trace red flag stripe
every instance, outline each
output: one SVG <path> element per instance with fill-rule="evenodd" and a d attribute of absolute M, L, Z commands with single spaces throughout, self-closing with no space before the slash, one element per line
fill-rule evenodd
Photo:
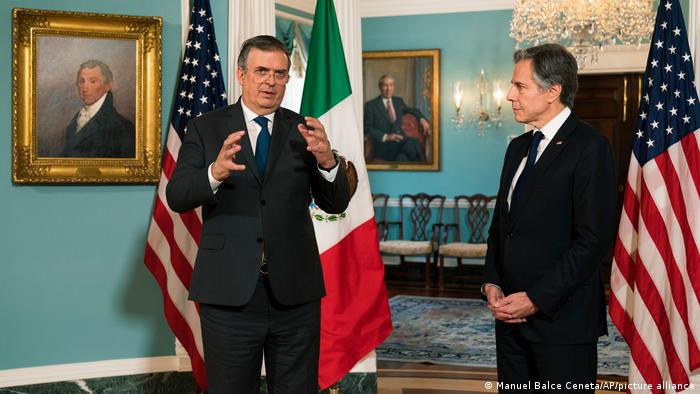
<path fill-rule="evenodd" d="M 199 235 L 201 232 L 202 223 L 197 211 L 201 209 L 199 209 L 178 214 L 183 224 L 183 228 L 187 229 L 197 246 L 199 242 Z M 170 153 L 170 151 L 166 151 L 164 155 L 164 169 L 160 184 L 166 185 L 174 169 L 175 163 L 175 158 Z M 165 197 L 165 188 L 161 189 L 158 190 L 161 201 L 167 206 L 167 201 Z M 166 165 L 168 167 L 168 171 L 164 170 Z M 169 209 L 168 207 L 168 212 L 173 212 Z"/>
<path fill-rule="evenodd" d="M 686 274 L 691 275 L 690 282 L 696 299 L 700 298 L 700 282 L 691 280 L 698 275 L 697 270 L 700 259 L 700 255 L 698 251 L 698 247 L 694 238 L 694 232 L 692 227 L 689 222 L 689 215 L 696 211 L 686 211 L 686 203 L 696 200 L 690 195 L 684 197 L 683 189 L 676 168 L 680 167 L 680 171 L 683 171 L 684 163 L 678 162 L 677 154 L 683 155 L 683 153 L 678 151 L 681 147 L 679 143 L 674 147 L 670 148 L 666 154 L 658 156 L 656 159 L 661 178 L 665 184 L 668 191 L 668 199 L 674 214 L 665 216 L 677 220 L 679 228 L 676 231 L 676 226 L 671 227 L 675 233 L 670 236 L 670 239 L 682 241 L 683 245 L 679 249 L 685 249 L 685 261 L 679 262 L 679 265 Z M 671 156 L 676 156 L 676 161 L 672 160 Z M 658 207 L 661 203 L 660 201 L 656 201 Z M 682 256 L 682 252 L 677 254 Z M 666 227 L 670 227 L 668 223 Z"/>
<path fill-rule="evenodd" d="M 190 330 L 195 334 L 195 338 L 199 343 L 198 347 L 202 350 L 200 333 L 201 329 L 197 307 L 197 304 L 188 300 L 188 290 L 176 274 L 169 259 L 171 248 L 177 248 L 177 245 L 170 245 L 157 224 L 153 224 L 149 230 L 149 245 L 162 264 L 167 274 L 167 283 L 163 284 L 169 291 L 171 297 L 184 319 L 188 321 L 191 325 Z"/>
<path fill-rule="evenodd" d="M 700 241 L 700 189 L 698 183 L 700 180 L 700 149 L 697 144 L 696 136 L 700 134 L 700 129 L 693 134 L 687 136 L 681 140 L 681 148 L 682 152 L 669 156 L 678 172 L 678 176 L 680 180 L 679 187 L 684 204 L 678 204 L 684 209 L 682 218 L 688 223 L 683 230 L 686 238 L 686 242 L 692 244 L 688 247 L 693 247 L 693 258 L 689 258 L 687 262 L 687 269 L 690 276 L 691 283 L 696 287 L 695 291 L 696 297 L 700 297 L 700 291 L 696 288 L 700 286 L 700 257 L 698 253 Z"/>
<path fill-rule="evenodd" d="M 627 215 L 634 228 L 638 228 L 639 224 L 638 222 L 639 218 L 639 194 L 638 190 L 641 183 L 641 179 L 640 175 L 641 173 L 638 162 L 633 158 L 630 162 L 628 170 L 628 177 L 623 199 L 623 210 Z"/>
<path fill-rule="evenodd" d="M 182 316 L 179 311 L 175 306 L 164 284 L 167 283 L 167 276 L 162 263 L 151 247 L 147 244 L 145 258 L 146 265 L 160 286 L 164 301 L 164 310 L 167 321 L 172 331 L 176 333 L 178 338 L 188 353 L 192 364 L 193 372 L 196 382 L 199 387 L 206 387 L 206 379 L 204 365 L 204 361 L 197 346 L 195 338 L 188 323 Z"/>
<path fill-rule="evenodd" d="M 700 195 L 700 143 L 698 140 L 700 137 L 700 130 L 697 130 L 681 140 L 681 144 L 683 148 L 684 155 L 687 163 L 687 167 L 692 170 L 687 174 L 689 178 L 683 178 L 692 180 L 692 183 L 695 187 L 696 195 Z M 700 212 L 700 211 L 693 211 L 696 212 Z"/>
<path fill-rule="evenodd" d="M 189 288 L 192 274 L 192 267 L 189 261 L 181 251 L 177 243 L 174 238 L 174 226 L 171 218 L 159 197 L 155 202 L 154 211 L 154 218 L 164 237 L 168 245 L 170 245 L 170 261 L 173 268 L 178 277 L 184 286 Z"/>
<path fill-rule="evenodd" d="M 631 352 L 640 371 L 646 376 L 653 372 L 650 365 L 668 365 L 671 376 L 680 377 L 678 383 L 687 381 L 687 375 L 670 337 L 670 326 L 662 300 L 652 279 L 638 256 L 635 266 L 634 276 L 624 286 L 615 286 L 611 295 L 611 304 L 613 297 L 621 298 L 626 305 L 631 305 L 633 309 L 628 311 L 634 318 L 640 328 L 630 327 L 633 321 L 621 320 L 622 316 L 613 316 L 612 303 L 610 311 L 613 322 L 617 320 L 625 324 L 621 325 L 616 323 L 618 329 L 630 346 Z M 632 266 L 632 258 L 624 251 L 616 255 L 616 264 L 624 266 Z M 640 362 L 634 356 L 640 352 L 652 354 L 650 358 L 644 356 Z M 666 346 L 660 347 L 654 346 L 648 347 L 642 338 L 651 343 L 662 343 Z M 632 284 L 638 293 L 639 299 L 630 291 L 629 284 Z M 613 271 L 617 271 L 617 267 L 613 266 Z M 613 276 L 618 278 L 622 274 Z M 639 307 L 646 304 L 646 308 Z M 660 363 L 664 358 L 666 362 Z M 639 300 L 643 304 L 637 304 Z"/>
<path fill-rule="evenodd" d="M 633 321 L 619 302 L 614 293 L 610 295 L 609 312 L 612 320 L 631 348 L 631 357 L 637 369 L 643 377 L 644 381 L 655 386 L 662 381 L 662 377 L 657 365 L 636 328 Z M 651 391 L 658 394 L 664 391 L 656 389 Z"/>
<path fill-rule="evenodd" d="M 673 198 L 672 192 L 667 193 L 666 185 L 674 185 L 675 171 L 666 168 L 665 174 L 656 170 L 662 170 L 650 162 L 645 168 L 645 182 L 642 186 L 642 207 L 641 214 L 645 225 L 654 244 L 645 243 L 640 246 L 640 255 L 647 251 L 646 256 L 641 256 L 649 261 L 658 261 L 664 264 L 650 264 L 649 269 L 653 270 L 652 275 L 658 282 L 668 280 L 672 297 L 676 308 L 671 305 L 666 306 L 667 311 L 677 311 L 684 326 L 684 333 L 676 332 L 674 338 L 680 339 L 679 335 L 685 336 L 687 345 L 681 350 L 681 353 L 688 353 L 692 360 L 696 361 L 699 350 L 689 325 L 686 286 L 688 280 L 683 250 L 683 235 L 676 223 L 682 218 L 674 217 L 673 213 L 668 205 L 669 195 Z M 658 291 L 663 294 L 668 294 L 668 286 L 659 286 Z M 658 195 L 656 199 L 651 195 L 650 187 L 656 190 Z M 676 240 L 681 245 L 676 245 L 674 253 L 671 240 Z M 661 155 L 656 159 L 669 155 L 668 153 Z M 648 203 L 643 203 L 647 199 L 653 200 Z M 678 267 L 683 267 L 683 273 Z M 663 210 L 665 215 L 660 214 Z"/>
<path fill-rule="evenodd" d="M 165 176 L 166 180 L 169 180 L 175 167 L 176 161 L 176 160 L 172 155 L 170 150 L 166 150 L 164 153 L 163 160 L 163 175 Z"/>
<path fill-rule="evenodd" d="M 663 348 L 670 375 L 676 383 L 688 383 L 688 378 L 686 368 L 679 355 L 674 339 L 678 339 L 679 336 L 673 330 L 667 314 L 667 309 L 652 276 L 648 272 L 641 254 L 637 258 L 635 281 L 635 289 L 646 306 L 649 312 L 653 325 L 641 325 L 642 338 L 652 338 L 647 333 L 653 330 L 658 330 L 658 334 L 663 344 Z M 683 346 L 678 347 L 685 348 L 687 353 L 687 341 L 683 341 Z M 671 305 L 668 309 L 672 309 Z"/>
<path fill-rule="evenodd" d="M 176 241 L 173 245 L 177 246 L 185 257 L 190 268 L 193 269 L 198 247 L 199 233 L 194 233 L 195 230 L 199 231 L 201 226 L 201 222 L 199 218 L 195 213 L 198 209 L 194 211 L 189 211 L 183 214 L 177 213 L 172 211 L 168 208 L 164 189 L 158 188 L 158 198 L 165 208 L 173 227 L 173 233 L 169 234 L 172 241 Z M 162 176 L 160 182 L 164 184 L 168 183 Z"/>
<path fill-rule="evenodd" d="M 388 337 L 392 330 L 386 290 L 383 280 L 384 263 L 376 249 L 366 245 L 378 245 L 377 225 L 373 216 L 368 221 L 356 227 L 340 241 L 321 255 L 327 294 L 322 300 L 321 325 L 322 329 L 319 364 L 319 386 L 327 387 L 336 382 L 360 360 Z M 360 288 L 371 289 L 380 288 L 379 292 L 358 292 L 353 290 Z M 339 342 L 337 338 L 350 338 Z M 380 319 L 376 316 L 385 317 Z"/>

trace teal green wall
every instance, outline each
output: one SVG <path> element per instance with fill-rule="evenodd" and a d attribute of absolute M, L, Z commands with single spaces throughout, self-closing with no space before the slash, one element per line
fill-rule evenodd
<path fill-rule="evenodd" d="M 5 208 L 0 227 L 0 353 L 0 370 L 45 365 L 174 354 L 174 339 L 164 320 L 160 290 L 143 263 L 143 252 L 156 186 L 107 185 L 103 186 L 62 186 L 14 185 L 11 181 L 11 41 L 11 16 L 13 7 L 156 16 L 163 17 L 162 80 L 163 136 L 166 132 L 181 55 L 181 23 L 179 2 L 171 0 L 142 1 L 138 0 L 107 1 L 81 0 L 10 0 L 0 2 L 0 51 L 6 61 L 0 62 L 0 76 L 3 92 L 0 97 L 0 152 L 0 200 Z M 223 8 L 216 32 L 225 39 L 226 0 L 215 2 L 217 9 Z M 225 50 L 225 40 L 218 43 Z"/>
<path fill-rule="evenodd" d="M 514 122 L 509 103 L 503 106 L 504 124 L 500 129 L 495 128 L 487 129 L 487 136 L 477 137 L 475 127 L 457 132 L 450 121 L 454 111 L 452 96 L 452 84 L 459 79 L 468 82 L 476 81 L 482 67 L 490 80 L 510 81 L 512 70 L 512 56 L 514 41 L 508 37 L 511 10 L 497 11 L 393 17 L 366 18 L 362 20 L 362 34 L 363 50 L 399 50 L 439 48 L 441 52 L 440 109 L 440 172 L 370 171 L 370 181 L 373 193 L 387 193 L 395 197 L 401 193 L 429 192 L 443 194 L 450 197 L 460 194 L 484 193 L 495 195 L 508 135 L 522 133 L 523 127 Z M 507 89 L 510 84 L 504 84 L 503 88 Z M 365 101 L 373 97 L 364 97 Z"/>

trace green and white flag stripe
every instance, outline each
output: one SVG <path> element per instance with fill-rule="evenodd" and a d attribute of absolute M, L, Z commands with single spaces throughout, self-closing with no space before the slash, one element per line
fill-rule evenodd
<path fill-rule="evenodd" d="M 333 6 L 328 6 L 325 1 L 319 1 L 316 12 L 322 11 L 323 15 L 315 15 L 312 35 L 313 39 L 310 44 L 306 74 L 307 76 L 304 87 L 300 112 L 305 115 L 318 118 L 351 94 L 351 87 L 346 65 L 340 32 L 338 27 L 336 14 Z"/>

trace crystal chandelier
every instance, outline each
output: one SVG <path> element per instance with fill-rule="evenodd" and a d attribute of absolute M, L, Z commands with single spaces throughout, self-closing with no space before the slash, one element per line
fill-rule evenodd
<path fill-rule="evenodd" d="M 567 46 L 576 59 L 580 68 L 597 63 L 598 53 L 605 45 L 624 44 L 640 44 L 651 37 L 654 14 L 652 8 L 652 0 L 515 0 L 513 15 L 510 26 L 510 36 L 516 40 L 516 49 L 523 45 L 537 45 L 549 42 L 558 42 Z"/>

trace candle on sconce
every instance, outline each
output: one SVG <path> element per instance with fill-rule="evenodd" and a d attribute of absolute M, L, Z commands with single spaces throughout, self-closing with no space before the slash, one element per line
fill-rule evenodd
<path fill-rule="evenodd" d="M 454 83 L 453 88 L 453 97 L 455 105 L 457 112 L 459 112 L 461 108 L 463 96 L 463 83 L 460 81 L 458 81 Z"/>
<path fill-rule="evenodd" d="M 451 120 L 455 125 L 458 130 L 464 127 L 464 122 L 465 118 L 461 111 L 462 102 L 464 94 L 464 84 L 460 81 L 456 81 L 453 85 L 453 98 L 455 106 L 455 114 L 451 118 Z"/>
<path fill-rule="evenodd" d="M 504 91 L 501 89 L 500 85 L 500 81 L 496 81 L 495 86 L 494 92 L 493 93 L 496 104 L 496 105 L 498 111 L 502 106 L 502 102 L 505 95 Z"/>

